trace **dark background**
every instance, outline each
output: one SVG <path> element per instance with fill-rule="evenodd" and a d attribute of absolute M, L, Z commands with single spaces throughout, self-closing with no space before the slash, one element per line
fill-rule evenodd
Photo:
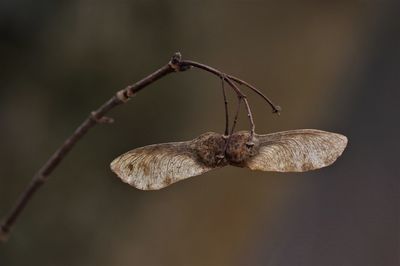
<path fill-rule="evenodd" d="M 150 73 L 167 62 L 174 51 L 181 51 L 185 58 L 205 63 L 252 82 L 283 108 L 281 116 L 273 116 L 262 100 L 247 93 L 254 110 L 258 134 L 300 128 L 316 128 L 346 134 L 350 144 L 340 159 L 331 167 L 309 173 L 293 174 L 266 173 L 228 167 L 180 182 L 158 192 L 142 192 L 122 183 L 109 169 L 109 161 L 127 150 L 148 144 L 191 139 L 206 131 L 223 132 L 224 118 L 219 79 L 196 70 L 170 75 L 147 88 L 127 104 L 117 108 L 110 115 L 117 120 L 113 125 L 101 125 L 93 129 L 74 149 L 37 194 L 22 215 L 8 243 L 0 246 L 0 265 L 205 265 L 392 266 L 400 265 L 399 168 L 400 5 L 399 1 L 145 1 L 105 0 L 51 1 L 3 0 L 0 4 L 0 215 L 4 216 L 33 174 L 85 117 L 118 90 Z M 240 128 L 248 128 L 246 117 L 242 114 Z M 231 104 L 236 98 L 230 94 Z"/>

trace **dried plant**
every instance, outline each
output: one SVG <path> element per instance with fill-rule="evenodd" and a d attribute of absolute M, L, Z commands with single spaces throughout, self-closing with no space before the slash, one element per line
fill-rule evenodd
<path fill-rule="evenodd" d="M 142 89 L 168 74 L 175 72 L 182 72 L 192 68 L 202 69 L 221 78 L 225 112 L 225 130 L 223 135 L 218 133 L 208 132 L 190 141 L 160 144 L 152 145 L 132 150 L 116 158 L 111 164 L 112 170 L 125 182 L 137 188 L 145 190 L 153 190 L 162 188 L 189 177 L 199 175 L 213 169 L 228 165 L 248 168 L 254 170 L 288 172 L 298 172 L 316 169 L 330 165 L 341 155 L 347 144 L 347 138 L 339 134 L 310 129 L 297 130 L 261 135 L 255 134 L 255 124 L 249 103 L 245 94 L 241 91 L 240 86 L 246 87 L 260 96 L 271 106 L 273 113 L 279 113 L 280 107 L 275 105 L 259 90 L 247 82 L 206 65 L 194 61 L 182 60 L 180 53 L 175 53 L 169 63 L 148 76 L 118 92 L 110 99 L 91 114 L 55 152 L 33 177 L 32 181 L 25 189 L 8 215 L 4 219 L 0 229 L 0 240 L 6 241 L 12 227 L 21 213 L 37 190 L 45 183 L 49 176 L 79 140 L 95 125 L 101 123 L 110 123 L 114 120 L 104 115 L 115 107 L 126 102 L 134 95 Z M 235 116 L 230 129 L 225 83 L 236 93 L 238 100 Z M 235 129 L 242 102 L 244 103 L 251 130 L 235 132 Z"/>
<path fill-rule="evenodd" d="M 158 144 L 147 146 L 130 151 L 116 158 L 111 164 L 111 169 L 125 182 L 139 189 L 148 190 L 160 189 L 178 181 L 194 176 L 199 175 L 216 168 L 231 165 L 239 167 L 244 167 L 254 170 L 286 172 L 302 172 L 321 168 L 332 164 L 342 153 L 347 143 L 347 138 L 343 135 L 312 129 L 305 129 L 301 130 L 294 130 L 263 135 L 255 134 L 251 137 L 251 132 L 242 131 L 226 136 L 212 132 L 204 133 L 192 141 Z"/>

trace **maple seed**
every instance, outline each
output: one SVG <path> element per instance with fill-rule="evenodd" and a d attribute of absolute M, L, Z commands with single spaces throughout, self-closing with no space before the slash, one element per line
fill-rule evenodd
<path fill-rule="evenodd" d="M 302 172 L 321 168 L 332 164 L 343 152 L 347 144 L 347 138 L 339 134 L 313 129 L 302 129 L 273 133 L 264 135 L 252 134 L 248 131 L 235 132 L 227 138 L 218 133 L 210 132 L 205 133 L 190 141 L 169 143 L 150 145 L 132 150 L 116 158 L 111 164 L 111 169 L 125 182 L 139 189 L 146 190 L 157 190 L 176 182 L 190 177 L 202 174 L 213 169 L 229 165 L 248 168 L 252 170 L 287 172 Z"/>

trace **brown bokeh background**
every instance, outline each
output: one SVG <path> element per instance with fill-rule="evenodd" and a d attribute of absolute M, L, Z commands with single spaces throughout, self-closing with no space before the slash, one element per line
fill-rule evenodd
<path fill-rule="evenodd" d="M 9 242 L 0 246 L 0 265 L 203 265 L 394 266 L 400 264 L 399 181 L 399 135 L 400 3 L 396 1 L 152 1 L 101 0 L 51 1 L 5 0 L 0 3 L 0 87 L 0 216 L 4 215 L 34 173 L 55 149 L 91 111 L 108 99 L 115 91 L 141 78 L 167 62 L 174 51 L 181 51 L 185 58 L 205 63 L 252 82 L 283 108 L 281 116 L 273 116 L 262 100 L 248 93 L 255 115 L 257 132 L 261 133 L 300 128 L 316 128 L 348 135 L 350 145 L 334 166 L 313 172 L 298 174 L 264 173 L 229 167 L 186 180 L 158 192 L 142 192 L 122 183 L 109 169 L 108 164 L 113 158 L 130 149 L 148 144 L 191 139 L 206 131 L 223 132 L 224 120 L 220 81 L 216 78 L 196 70 L 170 75 L 142 91 L 131 101 L 110 113 L 117 121 L 112 125 L 101 125 L 93 129 L 74 149 L 37 194 L 22 215 Z M 248 128 L 246 117 L 241 115 L 240 128 Z M 235 103 L 235 97 L 230 94 L 230 103 Z"/>

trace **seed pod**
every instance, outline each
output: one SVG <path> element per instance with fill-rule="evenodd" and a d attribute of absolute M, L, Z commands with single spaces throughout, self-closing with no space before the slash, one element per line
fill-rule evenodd
<path fill-rule="evenodd" d="M 302 129 L 300 130 L 293 130 L 263 135 L 254 134 L 252 139 L 250 132 L 246 131 L 237 132 L 228 137 L 212 132 L 205 133 L 190 141 L 150 145 L 132 150 L 116 158 L 111 164 L 111 169 L 125 182 L 139 189 L 146 190 L 157 190 L 176 182 L 190 177 L 202 174 L 210 170 L 228 165 L 248 168 L 254 170 L 285 172 L 302 172 L 321 168 L 330 165 L 341 155 L 347 144 L 347 138 L 339 134 L 313 129 Z"/>

